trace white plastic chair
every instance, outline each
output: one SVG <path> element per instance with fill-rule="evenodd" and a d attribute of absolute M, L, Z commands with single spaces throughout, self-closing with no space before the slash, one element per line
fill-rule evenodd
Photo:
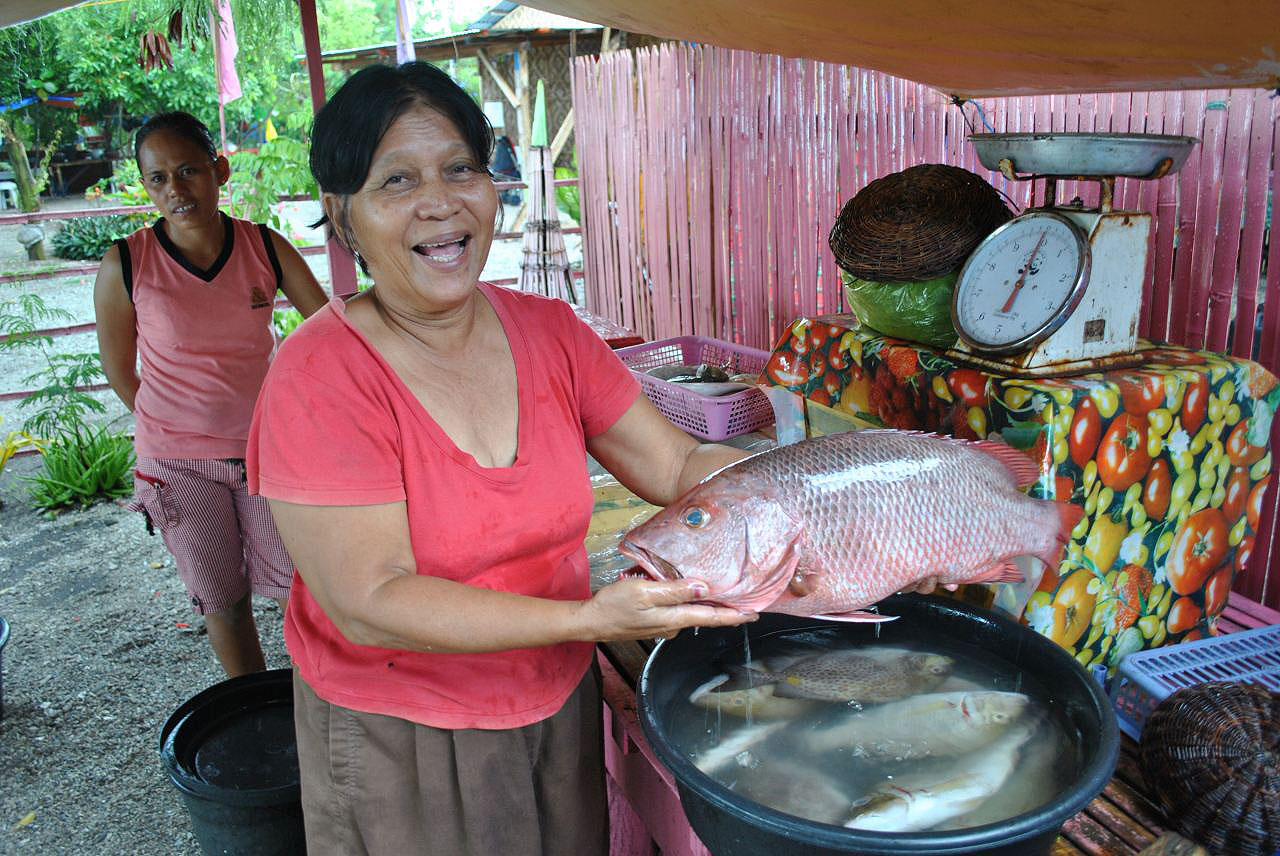
<path fill-rule="evenodd" d="M 0 210 L 7 208 L 18 208 L 17 184 L 11 181 L 0 181 Z"/>

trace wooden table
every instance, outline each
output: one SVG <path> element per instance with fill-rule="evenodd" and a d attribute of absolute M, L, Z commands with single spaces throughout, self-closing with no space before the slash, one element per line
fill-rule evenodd
<path fill-rule="evenodd" d="M 679 804 L 673 777 L 656 759 L 644 739 L 636 713 L 635 686 L 653 643 L 622 642 L 599 645 L 606 707 L 606 764 L 608 769 L 613 842 L 610 856 L 707 856 L 708 852 L 689 828 Z M 1207 852 L 1170 831 L 1170 824 L 1155 801 L 1139 770 L 1136 742 L 1123 734 L 1118 768 L 1107 788 L 1066 824 L 1052 851 L 1053 856 L 1132 856 L 1208 856 Z M 1280 613 L 1233 593 L 1217 626 L 1227 633 L 1280 623 Z"/>
<path fill-rule="evenodd" d="M 49 167 L 53 174 L 54 180 L 52 189 L 62 196 L 70 195 L 72 184 L 78 184 L 77 191 L 85 189 L 94 182 L 102 178 L 110 178 L 113 173 L 114 160 L 109 158 L 97 158 L 49 163 Z M 70 178 L 64 177 L 64 170 L 70 171 Z"/>

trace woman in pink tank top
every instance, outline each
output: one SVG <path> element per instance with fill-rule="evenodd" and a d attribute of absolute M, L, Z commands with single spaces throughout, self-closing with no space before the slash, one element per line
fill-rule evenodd
<path fill-rule="evenodd" d="M 174 112 L 155 116 L 136 132 L 136 157 L 147 193 L 162 215 L 155 224 L 119 241 L 104 256 L 94 289 L 100 355 L 109 384 L 134 415 L 137 464 L 133 509 L 144 513 L 149 531 L 159 529 L 197 613 L 203 614 L 212 646 L 228 677 L 264 669 L 265 663 L 251 607 L 251 592 L 287 601 L 293 566 L 275 529 L 266 502 L 246 491 L 244 460 L 251 413 L 276 345 L 271 320 L 277 288 L 307 317 L 323 306 L 326 298 L 302 257 L 282 236 L 266 227 L 229 217 L 218 209 L 219 188 L 229 179 L 229 161 L 217 154 L 208 129 L 190 114 Z"/>

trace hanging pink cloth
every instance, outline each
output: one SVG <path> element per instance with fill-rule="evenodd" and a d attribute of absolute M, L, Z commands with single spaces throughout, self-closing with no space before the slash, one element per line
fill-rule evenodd
<path fill-rule="evenodd" d="M 235 66 L 235 59 L 238 53 L 238 47 L 230 5 L 226 0 L 217 0 L 218 25 L 216 29 L 217 67 L 219 103 L 226 104 L 242 96 L 241 84 Z"/>

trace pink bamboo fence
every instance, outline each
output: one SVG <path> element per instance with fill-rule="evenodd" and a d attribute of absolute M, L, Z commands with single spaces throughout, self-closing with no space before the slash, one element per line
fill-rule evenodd
<path fill-rule="evenodd" d="M 1117 208 L 1153 211 L 1156 230 L 1144 288 L 1142 336 L 1253 358 L 1280 374 L 1280 299 L 1264 301 L 1264 293 L 1280 294 L 1280 247 L 1267 241 L 1270 198 L 1280 192 L 1280 169 L 1273 169 L 1280 119 L 1280 100 L 1261 90 L 1116 93 L 999 98 L 960 104 L 922 85 L 864 69 L 693 45 L 670 45 L 575 59 L 572 69 L 582 201 L 585 288 L 589 309 L 652 339 L 694 333 L 768 349 L 791 318 L 844 309 L 836 265 L 827 245 L 827 234 L 843 202 L 874 178 L 920 163 L 950 163 L 984 175 L 1020 209 L 1030 203 L 1030 183 L 1012 183 L 980 166 L 966 136 L 971 131 L 1094 131 L 1184 134 L 1202 139 L 1181 172 L 1156 182 L 1121 179 L 1117 184 Z M 1273 479 L 1250 570 L 1237 581 L 1238 592 L 1280 607 L 1280 539 L 1276 524 L 1278 479 Z M 1058 196 L 1097 204 L 1096 184 L 1064 182 Z M 1272 444 L 1280 449 L 1279 419 Z"/>

